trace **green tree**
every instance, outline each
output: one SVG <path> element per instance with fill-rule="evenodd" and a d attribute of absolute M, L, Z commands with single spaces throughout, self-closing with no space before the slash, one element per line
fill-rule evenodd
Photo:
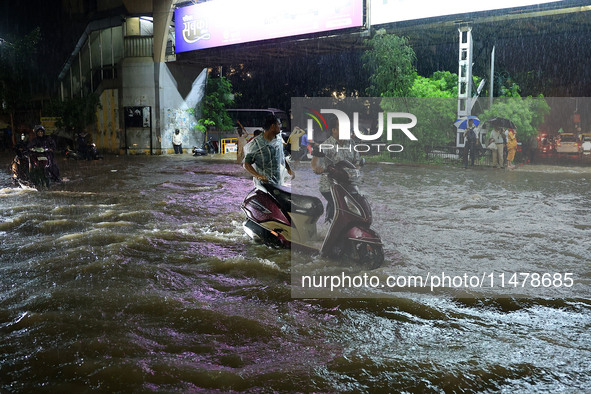
<path fill-rule="evenodd" d="M 20 38 L 15 37 L 0 41 L 0 111 L 9 114 L 13 120 L 16 111 L 26 111 L 32 109 L 32 98 L 33 86 L 35 86 L 35 78 L 40 74 L 36 71 L 36 65 L 32 59 L 36 52 L 38 43 L 40 39 L 40 29 L 36 28 L 30 33 L 24 37 Z"/>
<path fill-rule="evenodd" d="M 417 116 L 417 124 L 411 131 L 417 137 L 417 141 L 408 140 L 403 143 L 404 149 L 403 155 L 407 158 L 414 161 L 420 161 L 425 159 L 428 151 L 437 146 L 447 145 L 455 140 L 456 129 L 453 125 L 457 111 L 457 95 L 458 75 L 447 71 L 437 71 L 430 78 L 416 75 L 407 97 L 400 99 L 382 98 L 382 107 L 385 112 L 407 112 Z"/>
<path fill-rule="evenodd" d="M 414 97 L 457 97 L 458 79 L 457 74 L 446 71 L 437 71 L 430 77 L 424 77 L 417 75 L 409 92 L 409 96 Z"/>
<path fill-rule="evenodd" d="M 204 133 L 207 129 L 227 130 L 231 130 L 234 125 L 226 110 L 234 101 L 231 82 L 222 76 L 218 78 L 212 78 L 208 77 L 204 98 L 195 112 L 198 119 L 196 129 Z"/>
<path fill-rule="evenodd" d="M 519 85 L 513 81 L 513 80 L 507 71 L 502 71 L 495 74 L 494 81 L 494 91 L 497 92 L 497 97 L 521 97 L 521 89 Z"/>
<path fill-rule="evenodd" d="M 417 124 L 411 129 L 418 141 L 403 140 L 393 142 L 403 144 L 406 157 L 412 160 L 423 160 L 431 147 L 449 144 L 454 141 L 457 131 L 453 125 L 457 115 L 458 75 L 447 71 L 437 71 L 430 77 L 418 76 L 414 68 L 415 54 L 405 38 L 379 33 L 369 40 L 369 48 L 362 57 L 371 73 L 369 95 L 382 97 L 381 106 L 385 113 L 392 112 L 406 112 L 417 116 Z M 503 81 L 503 89 L 499 91 L 505 98 L 497 99 L 492 107 L 480 115 L 481 121 L 497 117 L 507 118 L 515 122 L 518 132 L 518 138 L 525 140 L 537 133 L 537 128 L 549 111 L 547 103 L 541 98 L 535 99 L 531 97 L 521 98 L 519 94 L 519 85 L 508 79 Z M 473 80 L 474 86 L 478 86 L 482 79 L 474 75 Z"/>
<path fill-rule="evenodd" d="M 550 108 L 543 96 L 534 97 L 530 96 L 522 98 L 519 93 L 521 87 L 516 83 L 507 79 L 500 90 L 502 97 L 496 98 L 491 108 L 484 111 L 480 117 L 483 122 L 497 117 L 504 118 L 511 120 L 515 125 L 517 133 L 517 140 L 523 144 L 524 151 L 536 149 L 537 143 L 535 139 L 538 132 L 538 128 L 544 121 L 546 115 L 550 112 Z"/>
<path fill-rule="evenodd" d="M 369 47 L 362 56 L 365 66 L 371 74 L 369 78 L 370 86 L 367 90 L 368 95 L 375 97 L 404 97 L 408 95 L 416 75 L 416 70 L 414 64 L 416 57 L 414 50 L 408 44 L 408 39 L 390 34 L 386 34 L 382 29 L 367 42 Z"/>
<path fill-rule="evenodd" d="M 484 121 L 497 117 L 505 118 L 511 120 L 516 126 L 518 141 L 526 141 L 538 133 L 537 128 L 543 122 L 546 115 L 550 112 L 550 107 L 541 95 L 536 98 L 529 96 L 524 98 L 518 97 L 497 98 L 493 103 L 492 107 L 484 112 L 481 116 L 481 120 Z"/>
<path fill-rule="evenodd" d="M 97 117 L 96 118 L 97 109 L 102 108 L 99 97 L 96 93 L 92 93 L 84 97 L 75 97 L 67 99 L 63 101 L 53 101 L 47 108 L 45 115 L 59 117 L 60 119 L 57 124 L 58 127 L 62 127 L 67 130 L 78 131 L 83 130 L 88 126 L 96 123 Z"/>
<path fill-rule="evenodd" d="M 414 160 L 422 160 L 426 158 L 427 152 L 436 146 L 444 146 L 455 140 L 456 129 L 452 126 L 456 116 L 457 106 L 458 75 L 447 71 L 437 71 L 430 78 L 419 76 L 415 79 L 410 93 L 415 103 L 413 110 L 419 121 L 415 130 L 418 140 L 410 142 L 405 146 Z"/>

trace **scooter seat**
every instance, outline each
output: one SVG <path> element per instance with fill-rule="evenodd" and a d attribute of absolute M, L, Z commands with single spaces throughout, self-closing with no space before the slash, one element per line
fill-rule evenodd
<path fill-rule="evenodd" d="M 316 197 L 298 194 L 293 194 L 289 188 L 269 184 L 265 184 L 266 189 L 273 195 L 284 211 L 302 214 L 308 216 L 314 216 L 318 217 L 322 215 L 324 211 L 323 205 L 320 199 Z"/>

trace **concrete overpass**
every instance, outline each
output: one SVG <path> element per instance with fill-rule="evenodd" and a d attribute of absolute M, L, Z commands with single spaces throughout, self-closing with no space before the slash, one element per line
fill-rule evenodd
<path fill-rule="evenodd" d="M 446 69 L 456 70 L 458 60 L 458 27 L 471 26 L 474 40 L 474 63 L 485 62 L 494 43 L 504 41 L 522 43 L 523 49 L 529 52 L 498 53 L 499 58 L 510 56 L 514 67 L 526 67 L 534 62 L 541 64 L 569 60 L 564 58 L 556 59 L 541 46 L 533 49 L 527 46 L 548 43 L 550 36 L 559 46 L 576 41 L 576 47 L 588 52 L 575 54 L 572 68 L 581 80 L 591 81 L 586 60 L 590 57 L 591 1 L 571 0 L 490 11 L 464 13 L 373 25 L 368 8 L 369 0 L 364 1 L 364 21 L 361 27 L 300 35 L 180 53 L 171 55 L 171 35 L 175 29 L 174 9 L 198 2 L 171 0 L 121 0 L 128 15 L 108 18 L 110 27 L 123 24 L 124 40 L 124 57 L 116 65 L 111 54 L 111 68 L 120 70 L 114 85 L 104 78 L 104 71 L 109 62 L 105 53 L 108 40 L 99 32 L 107 26 L 95 21 L 96 30 L 89 29 L 82 37 L 63 70 L 61 77 L 64 97 L 82 94 L 87 90 L 82 88 L 90 82 L 90 91 L 109 89 L 112 100 L 104 105 L 111 114 L 102 114 L 103 123 L 97 126 L 97 139 L 105 144 L 107 134 L 119 136 L 109 142 L 114 150 L 116 144 L 127 149 L 128 130 L 123 115 L 125 107 L 151 107 L 151 118 L 149 144 L 141 142 L 143 130 L 137 131 L 138 152 L 165 153 L 168 149 L 167 143 L 171 111 L 185 111 L 195 105 L 198 95 L 191 96 L 194 83 L 202 70 L 209 67 L 224 66 L 274 60 L 278 57 L 303 56 L 351 50 L 364 50 L 364 41 L 378 28 L 408 37 L 419 58 L 424 59 L 424 64 L 435 63 L 432 67 L 444 65 Z M 134 29 L 142 29 L 130 22 L 141 17 L 150 17 L 153 27 L 149 39 L 133 34 Z M 556 86 L 556 92 L 565 95 L 573 94 L 568 87 Z M 93 87 L 93 76 L 99 68 L 102 77 Z M 98 57 L 93 41 L 100 50 L 100 61 L 92 61 Z M 88 52 L 89 62 L 81 55 Z M 588 89 L 589 84 L 582 84 L 581 89 Z M 128 51 L 134 56 L 126 57 Z"/>

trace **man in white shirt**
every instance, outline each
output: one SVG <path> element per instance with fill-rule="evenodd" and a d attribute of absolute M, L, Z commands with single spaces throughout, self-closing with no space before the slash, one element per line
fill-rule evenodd
<path fill-rule="evenodd" d="M 175 129 L 175 133 L 173 134 L 172 141 L 174 149 L 175 154 L 181 154 L 183 153 L 182 146 L 182 136 L 179 129 Z"/>
<path fill-rule="evenodd" d="M 499 128 L 495 128 L 491 133 L 490 138 L 496 145 L 496 149 L 492 149 L 492 164 L 494 168 L 501 167 L 499 168 L 504 168 L 504 142 L 503 131 Z"/>

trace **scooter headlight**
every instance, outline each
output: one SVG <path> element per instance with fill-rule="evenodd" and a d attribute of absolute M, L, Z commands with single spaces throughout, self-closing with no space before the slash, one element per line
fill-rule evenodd
<path fill-rule="evenodd" d="M 345 194 L 344 199 L 348 209 L 354 214 L 358 216 L 363 217 L 363 210 L 350 196 L 346 195 Z"/>

